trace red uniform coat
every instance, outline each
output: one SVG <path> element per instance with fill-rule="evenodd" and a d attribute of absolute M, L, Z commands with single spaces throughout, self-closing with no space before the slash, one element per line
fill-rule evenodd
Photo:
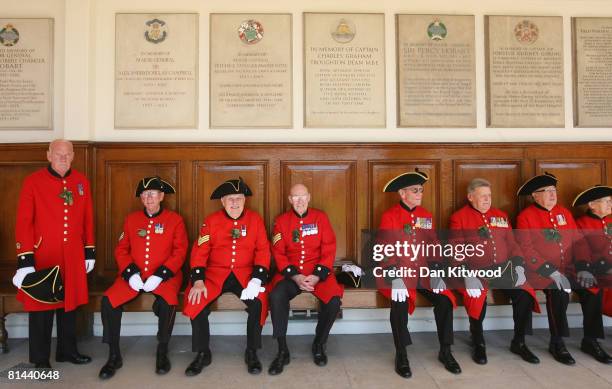
<path fill-rule="evenodd" d="M 557 270 L 567 276 L 573 271 L 573 262 L 575 257 L 577 261 L 585 260 L 587 254 L 584 249 L 584 244 L 581 240 L 581 236 L 571 213 L 565 208 L 557 204 L 549 211 L 534 203 L 523 210 L 517 217 L 517 240 L 525 256 L 525 264 L 530 273 L 526 277 L 535 288 L 540 289 L 548 287 L 553 281 L 549 278 L 550 274 Z"/>
<path fill-rule="evenodd" d="M 185 292 L 183 313 L 193 319 L 211 302 L 215 300 L 221 293 L 223 284 L 232 272 L 244 288 L 252 277 L 259 278 L 265 283 L 270 264 L 270 247 L 265 226 L 260 215 L 246 208 L 238 219 L 233 219 L 222 209 L 208 216 L 201 227 L 198 239 L 194 244 L 192 249 L 190 263 L 192 271 L 192 282 L 199 279 L 204 280 L 207 291 L 207 297 L 201 299 L 200 304 L 193 304 L 188 301 L 189 292 L 191 288 L 191 283 Z M 257 298 L 262 301 L 262 311 L 260 323 L 263 327 L 267 316 L 268 306 L 267 295 L 270 291 L 266 288 L 265 292 L 259 294 Z"/>
<path fill-rule="evenodd" d="M 272 241 L 272 253 L 279 271 L 272 280 L 272 288 L 285 277 L 290 277 L 299 273 L 305 275 L 315 274 L 321 278 L 315 286 L 313 294 L 326 304 L 334 296 L 343 297 L 343 287 L 338 284 L 332 271 L 336 252 L 336 240 L 335 235 L 327 216 L 324 212 L 313 208 L 308 208 L 305 214 L 300 216 L 292 210 L 279 215 L 275 222 Z"/>
<path fill-rule="evenodd" d="M 59 265 L 64 288 L 64 301 L 53 304 L 42 303 L 31 298 L 19 289 L 16 298 L 22 302 L 25 311 L 42 311 L 63 308 L 68 312 L 88 302 L 87 278 L 85 268 L 85 248 L 93 250 L 95 246 L 92 199 L 88 179 L 81 173 L 71 170 L 62 178 L 49 167 L 34 172 L 26 178 L 20 193 L 16 224 L 16 243 L 18 262 L 18 267 L 33 266 L 39 270 Z M 59 197 L 63 192 L 65 198 Z"/>
<path fill-rule="evenodd" d="M 484 214 L 469 205 L 467 205 L 451 215 L 450 220 L 451 240 L 455 243 L 482 245 L 485 255 L 475 255 L 466 257 L 465 262 L 468 269 L 486 269 L 496 265 L 512 262 L 512 266 L 523 266 L 523 254 L 515 240 L 510 221 L 506 213 L 492 207 Z M 462 294 L 465 308 L 469 316 L 475 319 L 479 319 L 486 299 L 488 290 L 486 280 L 481 280 L 485 288 L 479 298 L 470 297 L 464 287 L 457 291 Z M 535 290 L 526 283 L 520 287 L 533 297 L 534 301 L 533 311 L 540 313 L 540 308 L 535 295 Z"/>
<path fill-rule="evenodd" d="M 178 294 L 182 281 L 182 274 L 181 269 L 185 259 L 188 246 L 188 240 L 185 226 L 182 217 L 173 211 L 162 209 L 159 213 L 150 217 L 143 211 L 133 212 L 126 217 L 121 235 L 115 253 L 119 274 L 113 285 L 105 293 L 114 308 L 133 299 L 139 294 L 130 287 L 128 281 L 131 276 L 139 272 L 143 282 L 152 275 L 157 275 L 164 280 L 152 293 L 163 298 L 170 305 L 178 305 Z"/>
<path fill-rule="evenodd" d="M 400 202 L 383 213 L 379 228 L 379 237 L 383 237 L 378 243 L 387 244 L 397 241 L 406 241 L 410 244 L 419 244 L 423 242 L 433 244 L 439 244 L 432 214 L 420 205 L 410 209 L 404 204 Z M 416 306 L 416 290 L 418 285 L 423 288 L 431 290 L 429 284 L 429 278 L 419 279 L 420 267 L 441 268 L 441 258 L 417 256 L 416 258 L 396 257 L 388 258 L 381 264 L 383 268 L 403 267 L 415 270 L 416 277 L 403 279 L 409 293 L 409 302 L 408 306 L 409 314 L 413 312 Z M 391 286 L 381 278 L 377 278 L 379 292 L 387 298 L 391 298 Z M 456 298 L 450 290 L 446 289 L 440 293 L 446 295 L 456 308 Z"/>
<path fill-rule="evenodd" d="M 612 265 L 612 216 L 608 216 L 601 218 L 591 213 L 589 213 L 576 219 L 576 223 L 581 232 L 588 247 L 589 257 L 584 263 L 576 262 L 576 271 L 587 270 L 596 276 L 600 286 L 605 287 L 603 301 L 603 310 L 606 315 L 612 316 L 612 276 L 607 274 Z M 590 288 L 589 290 L 594 293 L 598 293 L 599 288 Z"/>

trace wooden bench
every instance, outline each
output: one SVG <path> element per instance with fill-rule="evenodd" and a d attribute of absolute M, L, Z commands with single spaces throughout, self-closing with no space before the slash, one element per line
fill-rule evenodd
<path fill-rule="evenodd" d="M 7 314 L 23 312 L 22 305 L 16 298 L 16 289 L 9 281 L 2 281 L 0 285 L 0 353 L 8 353 L 8 335 L 5 324 Z M 390 306 L 389 301 L 378 293 L 376 289 L 369 288 L 357 289 L 346 288 L 342 302 L 342 308 L 365 309 L 386 308 Z M 81 319 L 81 326 L 83 326 L 82 321 L 85 320 L 85 325 L 91 328 L 93 324 L 91 314 L 100 311 L 100 306 L 104 291 L 111 285 L 114 280 L 108 280 L 101 278 L 90 280 L 89 289 L 89 303 L 79 310 L 86 314 L 85 319 Z M 230 311 L 243 310 L 245 306 L 236 296 L 227 292 L 218 298 L 211 310 L 222 311 Z M 154 295 L 146 293 L 124 305 L 124 312 L 145 312 L 150 311 L 154 300 Z M 318 308 L 318 299 L 310 293 L 302 293 L 291 301 L 291 310 L 313 310 Z M 510 303 L 500 290 L 496 290 L 489 294 L 487 301 L 489 305 L 503 305 Z M 420 293 L 417 297 L 416 305 L 420 307 L 432 306 Z M 543 302 L 545 297 L 542 292 L 538 292 L 538 301 Z M 179 302 L 183 302 L 183 291 L 179 297 Z M 179 311 L 182 307 L 182 303 L 179 303 Z"/>

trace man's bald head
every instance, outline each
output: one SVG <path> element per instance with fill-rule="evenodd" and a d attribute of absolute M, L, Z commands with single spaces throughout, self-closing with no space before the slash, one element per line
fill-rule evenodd
<path fill-rule="evenodd" d="M 73 146 L 71 142 L 67 140 L 61 139 L 56 139 L 50 143 L 49 148 L 47 152 L 47 158 L 50 163 L 53 170 L 62 176 L 64 176 L 71 166 L 74 156 Z"/>
<path fill-rule="evenodd" d="M 289 201 L 292 206 L 293 210 L 300 215 L 302 215 L 307 211 L 309 202 L 311 198 L 310 194 L 307 187 L 302 184 L 294 184 L 290 189 L 290 193 L 288 197 Z"/>

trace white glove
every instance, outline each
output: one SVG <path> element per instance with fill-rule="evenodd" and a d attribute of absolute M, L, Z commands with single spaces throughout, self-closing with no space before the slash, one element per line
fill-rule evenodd
<path fill-rule="evenodd" d="M 346 264 L 342 265 L 342 272 L 351 272 L 356 277 L 360 277 L 362 274 L 362 269 L 358 266 L 351 264 Z"/>
<path fill-rule="evenodd" d="M 146 292 L 150 292 L 156 289 L 162 281 L 163 281 L 161 277 L 155 275 L 151 275 L 146 281 L 142 287 L 145 293 Z"/>
<path fill-rule="evenodd" d="M 483 286 L 481 282 L 478 278 L 474 277 L 465 277 L 464 281 L 465 283 L 466 289 L 468 296 L 472 297 L 473 298 L 478 298 L 481 296 L 482 292 Z"/>
<path fill-rule="evenodd" d="M 251 300 L 257 297 L 259 293 L 264 292 L 266 288 L 261 286 L 262 282 L 259 278 L 252 278 L 247 285 L 243 290 L 240 297 L 241 300 Z"/>
<path fill-rule="evenodd" d="M 549 276 L 555 283 L 558 289 L 564 291 L 569 294 L 570 292 L 571 294 L 571 285 L 568 279 L 558 271 L 555 271 Z"/>
<path fill-rule="evenodd" d="M 94 269 L 95 265 L 95 259 L 86 259 L 85 262 L 85 267 L 86 273 L 89 273 Z"/>
<path fill-rule="evenodd" d="M 593 285 L 597 284 L 597 281 L 593 274 L 587 271 L 579 271 L 577 274 L 577 279 L 581 286 L 587 288 L 593 287 Z"/>
<path fill-rule="evenodd" d="M 431 277 L 430 280 L 430 286 L 435 294 L 439 294 L 440 293 L 446 289 L 446 285 L 443 279 L 439 277 Z"/>
<path fill-rule="evenodd" d="M 403 302 L 409 297 L 409 293 L 404 282 L 401 278 L 397 278 L 392 281 L 392 285 L 391 296 L 392 301 Z"/>
<path fill-rule="evenodd" d="M 35 272 L 35 268 L 32 266 L 28 267 L 24 267 L 17 270 L 12 280 L 12 282 L 17 288 L 21 288 L 21 286 L 26 275 Z"/>
<path fill-rule="evenodd" d="M 139 292 L 140 292 L 144 285 L 141 277 L 140 274 L 133 274 L 129 279 L 129 285 L 134 291 Z"/>
<path fill-rule="evenodd" d="M 522 286 L 526 281 L 526 279 L 524 267 L 520 266 L 516 266 L 515 269 L 517 276 L 517 280 L 514 286 L 517 287 Z"/>

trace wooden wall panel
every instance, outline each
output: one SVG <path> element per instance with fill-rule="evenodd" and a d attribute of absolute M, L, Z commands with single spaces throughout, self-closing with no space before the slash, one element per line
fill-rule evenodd
<path fill-rule="evenodd" d="M 180 195 L 182 188 L 178 180 L 179 166 L 177 162 L 172 164 L 157 161 L 135 162 L 118 161 L 116 162 L 108 162 L 105 167 L 105 176 L 106 202 L 104 208 L 104 219 L 108 221 L 104 226 L 107 237 L 104 241 L 104 260 L 103 267 L 99 265 L 96 274 L 113 272 L 114 274 L 117 269 L 113 253 L 119 237 L 122 231 L 125 218 L 131 212 L 143 209 L 143 205 L 139 197 L 135 197 L 135 191 L 140 180 L 145 177 L 158 176 L 172 184 Z M 180 213 L 180 205 L 178 196 L 170 194 L 164 197 L 163 206 Z M 98 253 L 102 247 L 98 241 Z"/>
<path fill-rule="evenodd" d="M 220 200 L 211 200 L 210 195 L 218 185 L 229 179 L 235 179 L 241 176 L 252 191 L 252 196 L 247 197 L 246 207 L 258 212 L 268 225 L 267 204 L 267 162 L 250 162 L 230 161 L 224 162 L 196 161 L 194 170 L 194 201 L 193 205 L 196 222 L 194 223 L 197 228 L 201 225 L 205 217 L 213 212 L 222 208 Z"/>
<path fill-rule="evenodd" d="M 492 188 L 492 203 L 493 207 L 498 208 L 508 213 L 511 219 L 515 218 L 518 212 L 518 205 L 516 193 L 516 189 L 522 184 L 521 171 L 521 161 L 490 161 L 486 162 L 476 161 L 454 161 L 454 210 L 458 209 L 467 204 L 467 187 L 472 179 L 477 178 L 484 178 L 491 182 Z"/>
<path fill-rule="evenodd" d="M 495 205 L 514 215 L 521 209 L 521 203 L 515 196 L 516 190 L 525 179 L 546 170 L 560 177 L 560 202 L 568 206 L 576 193 L 593 184 L 610 184 L 612 180 L 612 142 L 536 143 L 446 144 L 380 143 L 373 144 L 345 143 L 298 144 L 294 143 L 259 144 L 235 143 L 97 143 L 75 142 L 74 168 L 90 176 L 94 192 L 98 261 L 95 272 L 99 276 L 115 275 L 113 253 L 123 220 L 128 212 L 142 208 L 134 193 L 136 182 L 144 176 L 158 174 L 176 185 L 179 194 L 166 197 L 166 206 L 179 211 L 184 216 L 192 242 L 204 217 L 220 207 L 219 201 L 209 201 L 210 192 L 225 179 L 242 176 L 254 191 L 254 196 L 248 200 L 248 206 L 261 213 L 270 230 L 273 219 L 288 207 L 286 196 L 291 183 L 305 181 L 313 194 L 313 206 L 327 210 L 339 239 L 338 258 L 360 258 L 360 230 L 378 227 L 382 212 L 399 201 L 397 194 L 382 194 L 382 188 L 387 181 L 399 174 L 417 167 L 431 176 L 426 188 L 423 205 L 433 213 L 438 226 L 444 227 L 451 212 L 463 204 L 466 184 L 474 175 L 483 176 L 493 183 Z M 9 282 L 14 272 L 14 223 L 18 194 L 24 177 L 38 167 L 45 166 L 48 143 L 35 144 L 0 144 L 0 183 L 4 189 L 0 195 L 0 216 L 4 222 L 0 229 L 0 281 Z"/>
<path fill-rule="evenodd" d="M 571 208 L 572 202 L 576 195 L 580 193 L 588 187 L 605 182 L 605 161 L 601 160 L 582 160 L 562 159 L 561 158 L 554 160 L 540 160 L 536 161 L 536 171 L 538 175 L 547 172 L 554 174 L 558 180 L 557 191 L 558 203 L 570 209 L 575 215 L 579 214 L 582 210 Z"/>
<path fill-rule="evenodd" d="M 429 176 L 429 180 L 424 186 L 424 192 L 422 206 L 429 210 L 433 215 L 437 225 L 441 224 L 438 211 L 440 209 L 439 192 L 439 163 L 436 161 L 370 161 L 369 171 L 370 183 L 369 187 L 370 193 L 370 229 L 376 229 L 380 223 L 380 219 L 385 210 L 398 203 L 400 199 L 398 193 L 386 193 L 381 192 L 388 181 L 405 172 L 413 171 L 417 168 Z"/>
<path fill-rule="evenodd" d="M 336 255 L 337 259 L 346 259 L 355 260 L 357 256 L 355 243 L 357 231 L 355 199 L 356 186 L 355 177 L 355 162 L 330 161 L 320 162 L 291 161 L 293 162 L 282 161 L 281 165 L 282 179 L 281 184 L 282 210 L 289 210 L 291 206 L 288 201 L 289 192 L 292 185 L 300 183 L 307 186 L 311 194 L 310 206 L 323 210 L 327 213 L 335 233 L 337 241 L 337 248 Z"/>

